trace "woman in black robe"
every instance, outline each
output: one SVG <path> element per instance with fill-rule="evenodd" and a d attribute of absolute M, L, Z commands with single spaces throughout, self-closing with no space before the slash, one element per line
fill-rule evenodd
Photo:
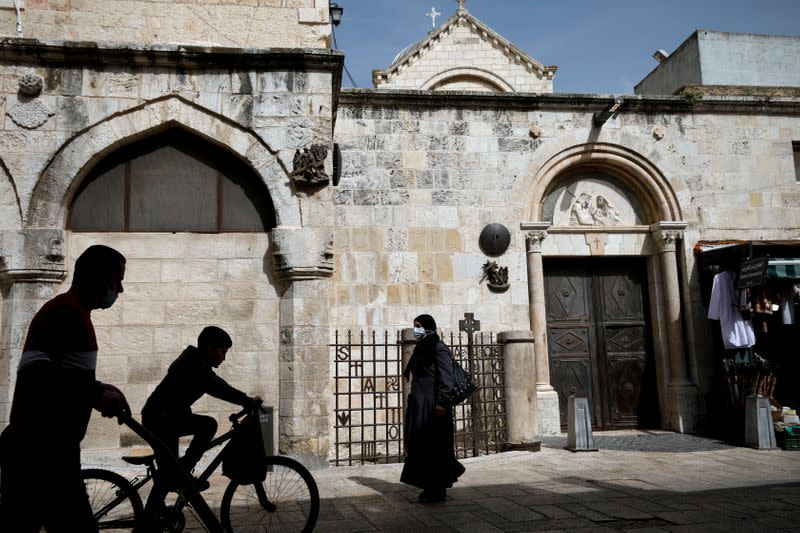
<path fill-rule="evenodd" d="M 405 462 L 400 481 L 423 489 L 418 500 L 426 503 L 446 500 L 446 489 L 456 482 L 465 469 L 455 458 L 453 416 L 451 402 L 451 394 L 454 387 L 453 371 L 450 350 L 437 334 L 435 320 L 430 315 L 424 314 L 414 319 L 414 334 L 418 342 L 404 371 L 404 378 L 413 377 L 405 415 L 404 436 L 406 451 Z"/>

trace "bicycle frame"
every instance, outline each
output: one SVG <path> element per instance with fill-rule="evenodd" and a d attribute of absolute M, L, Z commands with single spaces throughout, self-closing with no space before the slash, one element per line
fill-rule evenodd
<path fill-rule="evenodd" d="M 217 517 L 196 487 L 192 476 L 182 468 L 177 458 L 164 443 L 134 419 L 128 412 L 119 416 L 120 423 L 124 424 L 141 437 L 149 444 L 158 460 L 163 464 L 167 463 L 172 471 L 177 473 L 182 488 L 181 495 L 183 501 L 180 508 L 188 504 L 194 509 L 203 525 L 210 531 L 214 533 L 223 533 L 223 528 Z M 148 475 L 142 480 L 133 485 L 136 491 L 154 476 L 148 467 Z M 214 440 L 215 446 L 230 438 L 235 428 Z M 214 460 L 214 469 L 207 469 L 203 474 L 209 477 L 213 471 L 222 459 L 222 452 Z"/>

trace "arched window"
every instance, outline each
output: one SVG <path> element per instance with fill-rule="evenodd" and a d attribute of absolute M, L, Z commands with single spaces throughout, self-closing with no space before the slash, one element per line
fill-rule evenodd
<path fill-rule="evenodd" d="M 263 232 L 275 227 L 275 212 L 268 191 L 254 171 L 234 155 L 207 141 L 180 129 L 175 128 L 124 147 L 107 157 L 92 169 L 80 186 L 72 202 L 67 227 L 73 231 L 100 232 Z"/>

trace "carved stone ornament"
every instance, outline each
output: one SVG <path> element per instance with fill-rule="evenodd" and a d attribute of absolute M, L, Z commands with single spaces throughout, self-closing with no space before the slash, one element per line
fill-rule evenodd
<path fill-rule="evenodd" d="M 293 171 L 288 175 L 296 181 L 306 185 L 315 186 L 327 185 L 330 180 L 324 169 L 324 162 L 328 154 L 328 150 L 327 146 L 320 144 L 312 144 L 310 148 L 297 149 L 293 159 Z"/>
<path fill-rule="evenodd" d="M 34 97 L 38 96 L 41 92 L 43 88 L 43 80 L 40 76 L 30 73 L 22 76 L 19 82 L 19 92 L 27 96 Z"/>
<path fill-rule="evenodd" d="M 55 113 L 44 103 L 37 99 L 24 102 L 19 102 L 6 112 L 18 126 L 28 129 L 34 129 L 39 127 L 49 120 Z"/>
<path fill-rule="evenodd" d="M 497 223 L 490 223 L 484 227 L 479 237 L 479 245 L 481 249 L 486 255 L 493 256 L 497 256 L 503 254 L 509 247 L 511 238 L 509 230 L 504 225 Z"/>
<path fill-rule="evenodd" d="M 530 127 L 529 132 L 530 136 L 535 139 L 536 138 L 540 137 L 542 133 L 542 128 L 538 125 L 535 124 Z"/>
<path fill-rule="evenodd" d="M 496 261 L 487 261 L 482 267 L 485 279 L 487 279 L 487 284 L 490 290 L 497 292 L 503 292 L 507 290 L 510 285 L 508 281 L 508 267 L 500 267 Z"/>
<path fill-rule="evenodd" d="M 542 241 L 546 238 L 547 234 L 547 230 L 536 230 L 532 231 L 527 231 L 526 237 L 527 251 L 535 253 L 541 253 Z"/>

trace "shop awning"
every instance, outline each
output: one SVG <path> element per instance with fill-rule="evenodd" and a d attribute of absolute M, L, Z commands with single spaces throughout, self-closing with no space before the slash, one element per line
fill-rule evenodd
<path fill-rule="evenodd" d="M 785 279 L 800 279 L 800 258 L 768 258 L 767 275 L 770 278 Z"/>

